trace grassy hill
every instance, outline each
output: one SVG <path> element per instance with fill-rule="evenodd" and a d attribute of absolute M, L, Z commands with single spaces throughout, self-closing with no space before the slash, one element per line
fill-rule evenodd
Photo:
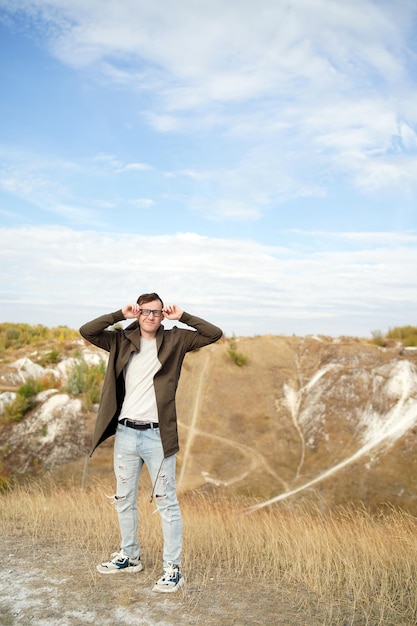
<path fill-rule="evenodd" d="M 129 577 L 100 576 L 94 566 L 118 547 L 119 538 L 116 515 L 106 496 L 113 490 L 112 439 L 101 446 L 90 460 L 87 454 L 96 412 L 93 389 L 99 384 L 99 351 L 92 350 L 74 332 L 64 328 L 56 338 L 40 332 L 15 337 L 1 352 L 0 381 L 3 388 L 31 401 L 24 412 L 3 412 L 0 419 L 1 457 L 5 482 L 0 493 L 0 532 L 2 536 L 4 575 L 0 575 L 0 624 L 109 624 L 247 626 L 270 624 L 286 626 L 410 626 L 417 621 L 416 520 L 415 516 L 417 391 L 416 353 L 396 341 L 384 345 L 351 338 L 265 336 L 227 339 L 186 356 L 178 393 L 180 444 L 178 477 L 185 538 L 183 568 L 186 584 L 173 598 L 161 598 L 149 590 L 160 573 L 161 539 L 159 520 L 149 499 L 151 486 L 145 475 L 139 494 L 144 571 Z"/>
<path fill-rule="evenodd" d="M 417 513 L 417 477 L 415 431 L 417 427 L 417 394 L 416 351 L 404 349 L 403 343 L 392 342 L 388 345 L 351 338 L 259 336 L 227 339 L 188 355 L 185 359 L 177 396 L 181 450 L 178 461 L 178 488 L 185 493 L 194 490 L 225 496 L 244 496 L 261 505 L 270 500 L 312 501 L 326 507 L 364 503 L 372 509 L 392 505 Z M 51 426 L 46 417 L 37 431 L 32 425 L 39 419 L 40 408 L 37 404 L 18 421 L 2 416 L 1 433 L 3 444 L 0 457 L 4 474 L 19 474 L 16 452 L 25 473 L 51 471 L 62 479 L 70 475 L 85 483 L 87 464 L 89 477 L 100 476 L 112 481 L 112 440 L 102 445 L 86 464 L 96 407 L 81 384 L 77 396 L 82 402 L 81 414 L 66 419 L 71 429 L 60 432 L 59 440 L 51 440 Z M 13 366 L 17 358 L 25 357 L 49 371 L 70 357 L 82 359 L 83 351 L 92 349 L 73 330 L 51 329 L 49 337 L 38 331 L 28 345 L 21 340 L 4 347 L 0 369 L 0 383 L 5 388 L 19 388 Z M 97 365 L 91 378 L 91 366 L 85 368 L 86 379 L 99 386 Z M 68 392 L 69 381 L 55 380 L 59 392 Z M 66 443 L 67 447 L 60 464 L 56 447 Z M 80 366 L 74 372 L 80 376 Z"/>

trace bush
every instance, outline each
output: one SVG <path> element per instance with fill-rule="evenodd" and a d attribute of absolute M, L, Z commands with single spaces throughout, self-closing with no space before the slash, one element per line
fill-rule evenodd
<path fill-rule="evenodd" d="M 35 379 L 32 377 L 28 378 L 24 384 L 20 386 L 17 392 L 18 396 L 22 396 L 22 397 L 27 399 L 39 393 L 42 389 L 42 385 L 40 379 Z"/>
<path fill-rule="evenodd" d="M 98 365 L 89 365 L 83 357 L 78 357 L 74 365 L 69 369 L 68 373 L 67 384 L 65 389 L 71 396 L 83 396 L 88 408 L 99 401 L 101 392 L 102 383 L 104 376 L 106 367 L 104 361 Z"/>
<path fill-rule="evenodd" d="M 49 365 L 54 365 L 58 363 L 60 355 L 59 351 L 55 348 L 52 348 L 47 354 L 43 356 L 40 362 L 40 364 L 44 367 L 48 366 Z"/>
<path fill-rule="evenodd" d="M 23 418 L 36 404 L 35 397 L 42 389 L 41 382 L 33 378 L 29 378 L 25 383 L 18 388 L 15 400 L 5 406 L 5 415 L 6 419 L 16 422 L 20 422 Z"/>
<path fill-rule="evenodd" d="M 239 367 L 241 367 L 246 364 L 248 359 L 246 355 L 243 354 L 236 349 L 237 345 L 236 339 L 233 335 L 229 342 L 229 346 L 226 353 L 231 360 Z"/>
<path fill-rule="evenodd" d="M 417 327 L 408 325 L 401 327 L 395 327 L 389 330 L 386 336 L 389 339 L 394 339 L 402 342 L 404 346 L 413 347 L 417 346 Z"/>
<path fill-rule="evenodd" d="M 380 346 L 385 347 L 390 339 L 391 340 L 400 341 L 404 347 L 417 347 L 417 327 L 409 325 L 399 327 L 395 327 L 389 330 L 385 335 L 380 331 L 372 331 L 372 342 Z"/>
<path fill-rule="evenodd" d="M 6 405 L 4 412 L 6 419 L 16 422 L 20 422 L 23 418 L 35 405 L 35 400 L 33 396 L 27 397 L 20 395 L 18 390 L 15 400 Z"/>
<path fill-rule="evenodd" d="M 55 377 L 47 375 L 40 379 L 29 378 L 18 388 L 16 398 L 11 402 L 5 406 L 4 414 L 6 419 L 16 422 L 21 421 L 26 414 L 36 406 L 36 395 L 45 389 L 55 388 L 56 384 Z"/>

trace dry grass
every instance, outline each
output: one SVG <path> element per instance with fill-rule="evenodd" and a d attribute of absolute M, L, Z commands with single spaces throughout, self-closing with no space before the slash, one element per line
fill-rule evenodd
<path fill-rule="evenodd" d="M 181 613 L 187 615 L 187 624 L 255 624 L 268 623 L 294 625 L 414 625 L 417 619 L 417 526 L 415 518 L 396 510 L 373 517 L 363 510 L 343 510 L 323 514 L 316 508 L 308 510 L 298 507 L 281 507 L 249 514 L 245 511 L 249 503 L 242 500 L 220 501 L 208 496 L 192 494 L 181 497 L 185 540 L 183 566 L 188 585 L 181 597 Z M 106 488 L 98 481 L 83 489 L 73 486 L 58 486 L 51 483 L 19 486 L 0 497 L 0 531 L 3 538 L 27 553 L 55 555 L 65 555 L 66 575 L 72 576 L 72 588 L 77 595 L 87 592 L 96 601 L 99 593 L 101 608 L 106 599 L 128 609 L 132 604 L 132 589 L 116 585 L 104 594 L 102 578 L 95 571 L 95 564 L 118 547 L 119 536 L 115 511 L 104 495 Z M 149 582 L 159 575 L 161 544 L 159 515 L 152 515 L 155 508 L 146 495 L 140 499 L 143 558 Z M 1 624 L 15 623 L 4 618 Z M 82 576 L 76 573 L 82 563 Z"/>

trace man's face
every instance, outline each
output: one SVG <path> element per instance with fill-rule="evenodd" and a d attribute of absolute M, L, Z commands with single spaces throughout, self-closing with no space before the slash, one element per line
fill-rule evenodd
<path fill-rule="evenodd" d="M 162 311 L 162 303 L 158 300 L 154 300 L 140 305 L 141 310 L 145 313 L 139 313 L 138 318 L 138 322 L 140 327 L 143 334 L 148 334 L 152 335 L 156 333 L 161 324 L 161 323 L 164 318 Z"/>

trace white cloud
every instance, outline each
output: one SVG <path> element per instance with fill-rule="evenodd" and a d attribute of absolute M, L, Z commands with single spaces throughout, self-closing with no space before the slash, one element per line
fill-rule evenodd
<path fill-rule="evenodd" d="M 86 320 L 107 311 L 116 310 L 145 291 L 155 290 L 167 301 L 174 302 L 219 324 L 227 334 L 305 334 L 312 333 L 369 336 L 372 330 L 412 323 L 417 313 L 414 291 L 417 252 L 414 239 L 370 233 L 367 242 L 360 233 L 358 249 L 332 247 L 327 251 L 311 248 L 268 246 L 251 241 L 202 237 L 192 233 L 149 237 L 114 233 L 98 233 L 54 227 L 42 228 L 0 229 L 0 288 L 2 321 L 20 321 L 77 327 Z M 348 240 L 355 234 L 347 233 Z"/>
<path fill-rule="evenodd" d="M 85 65 L 104 60 L 115 68 L 140 58 L 165 71 L 167 76 L 190 83 L 204 81 L 211 96 L 217 99 L 235 97 L 231 88 L 236 78 L 236 92 L 247 99 L 274 89 L 278 81 L 296 77 L 317 78 L 317 74 L 348 73 L 371 68 L 382 76 L 397 77 L 402 68 L 397 56 L 404 53 L 404 37 L 415 9 L 411 3 L 401 1 L 392 7 L 389 2 L 374 3 L 366 0 L 352 0 L 341 5 L 328 0 L 308 0 L 287 3 L 265 0 L 259 5 L 248 0 L 226 5 L 220 0 L 197 4 L 189 0 L 179 0 L 174 8 L 169 0 L 161 0 L 157 3 L 134 0 L 119 0 L 117 5 L 99 0 L 67 0 L 64 5 L 60 0 L 21 0 L 18 9 L 37 10 L 45 19 L 45 33 L 55 54 L 70 65 Z M 12 2 L 2 1 L 2 5 L 17 10 Z"/>
<path fill-rule="evenodd" d="M 182 122 L 178 117 L 174 115 L 162 114 L 150 111 L 143 112 L 143 116 L 153 128 L 159 132 L 170 132 L 180 130 L 182 126 Z"/>
<path fill-rule="evenodd" d="M 138 208 L 148 208 L 152 207 L 155 203 L 152 199 L 148 198 L 134 198 L 136 199 L 132 199 L 130 203 L 134 206 Z"/>
<path fill-rule="evenodd" d="M 178 171 L 178 175 L 186 177 L 195 180 L 199 181 L 203 181 L 208 179 L 212 177 L 212 174 L 209 172 L 200 171 L 189 169 L 183 169 L 185 170 L 180 170 Z"/>
<path fill-rule="evenodd" d="M 154 67 L 153 75 L 160 72 L 160 89 L 172 95 L 172 87 L 188 90 L 187 102 L 195 104 L 210 100 L 227 101 L 255 98 L 284 91 L 305 88 L 296 81 L 330 83 L 343 81 L 346 89 L 352 81 L 365 80 L 369 71 L 376 72 L 382 80 L 399 80 L 404 71 L 403 57 L 407 54 L 406 40 L 416 8 L 409 2 L 397 2 L 394 6 L 387 2 L 374 3 L 369 0 L 354 0 L 336 5 L 330 0 L 300 0 L 296 2 L 282 3 L 275 0 L 262 0 L 261 5 L 246 0 L 226 5 L 220 0 L 197 4 L 189 0 L 179 0 L 174 7 L 169 0 L 161 0 L 157 3 L 134 0 L 121 0 L 116 4 L 99 0 L 67 0 L 64 5 L 60 0 L 21 0 L 18 7 L 9 1 L 0 2 L 11 11 L 18 9 L 42 15 L 44 32 L 54 54 L 67 64 L 84 66 L 103 62 L 107 72 L 112 71 L 116 80 L 126 82 L 126 74 L 138 75 L 138 68 L 146 63 Z M 197 98 L 190 97 L 190 90 L 196 90 Z"/>
<path fill-rule="evenodd" d="M 208 200 L 203 198 L 194 198 L 191 203 L 192 210 L 210 220 L 220 221 L 227 220 L 259 220 L 261 217 L 261 211 L 255 206 L 251 204 L 237 201 L 232 199 L 213 200 L 215 199 Z"/>
<path fill-rule="evenodd" d="M 114 155 L 101 153 L 96 155 L 91 158 L 91 163 L 103 164 L 104 166 L 108 166 L 110 170 L 116 173 L 119 173 L 131 171 L 149 171 L 153 170 L 153 167 L 147 163 L 140 162 L 136 162 L 126 163 L 119 158 Z"/>
<path fill-rule="evenodd" d="M 7 152 L 3 147 L 0 151 L 2 158 L 2 174 L 0 174 L 0 190 L 22 201 L 37 212 L 43 214 L 46 220 L 63 220 L 67 223 L 99 228 L 104 228 L 107 222 L 107 215 L 112 214 L 116 208 L 119 212 L 124 205 L 143 206 L 152 206 L 154 201 L 148 198 L 129 198 L 125 176 L 120 175 L 132 176 L 136 174 L 152 172 L 154 168 L 150 164 L 139 162 L 125 162 L 116 156 L 108 154 L 97 154 L 88 159 L 81 160 L 77 163 L 39 154 Z M 103 191 L 105 184 L 114 179 L 115 185 L 111 197 Z M 116 181 L 120 178 L 124 178 L 119 186 Z M 32 217 L 29 221 L 36 221 L 32 210 Z M 119 196 L 119 190 L 125 194 Z M 95 190 L 90 193 L 90 186 Z"/>
<path fill-rule="evenodd" d="M 319 231 L 314 230 L 306 231 L 299 229 L 293 229 L 292 232 L 317 241 L 318 238 L 328 240 L 335 242 L 342 240 L 346 242 L 351 242 L 360 244 L 364 243 L 372 247 L 376 246 L 391 247 L 401 244 L 405 246 L 417 246 L 417 234 L 413 232 L 364 232 L 341 232 Z"/>
<path fill-rule="evenodd" d="M 63 171 L 59 163 L 37 164 L 27 162 L 6 166 L 4 174 L 0 178 L 0 189 L 32 206 L 32 215 L 35 220 L 37 215 L 33 211 L 33 207 L 36 213 L 46 214 L 91 226 L 100 224 L 99 213 L 98 209 L 104 208 L 103 202 L 99 200 L 96 211 L 79 199 L 75 200 L 72 195 L 62 176 Z M 61 176 L 56 175 L 57 171 L 61 171 Z"/>
<path fill-rule="evenodd" d="M 122 167 L 120 171 L 148 171 L 153 169 L 151 166 L 145 163 L 128 163 Z"/>
<path fill-rule="evenodd" d="M 91 0 L 21 0 L 18 5 L 8 0 L 0 0 L 2 8 L 32 15 L 35 36 L 45 41 L 54 56 L 82 73 L 87 67 L 89 79 L 108 80 L 108 88 L 125 88 L 141 105 L 140 117 L 157 133 L 205 139 L 209 130 L 216 134 L 218 150 L 223 155 L 217 171 L 204 163 L 200 172 L 211 170 L 213 188 L 206 189 L 206 197 L 192 203 L 200 206 L 199 213 L 211 218 L 257 219 L 265 209 L 294 198 L 325 196 L 335 177 L 346 176 L 349 184 L 366 193 L 387 189 L 416 189 L 417 108 L 415 82 L 409 68 L 414 53 L 410 30 L 417 14 L 417 6 L 406 0 L 396 1 L 349 0 L 336 3 L 332 0 L 295 0 L 288 2 L 243 0 L 226 4 L 221 0 L 199 3 L 189 0 L 147 2 L 143 0 L 120 0 L 116 3 Z M 114 173 L 150 171 L 153 166 L 112 155 L 98 155 Z M 3 184 L 17 194 L 16 180 L 11 178 Z M 184 163 L 183 170 L 198 171 L 193 165 Z M 37 183 L 26 178 L 26 185 Z M 259 202 L 259 188 L 264 200 Z"/>

